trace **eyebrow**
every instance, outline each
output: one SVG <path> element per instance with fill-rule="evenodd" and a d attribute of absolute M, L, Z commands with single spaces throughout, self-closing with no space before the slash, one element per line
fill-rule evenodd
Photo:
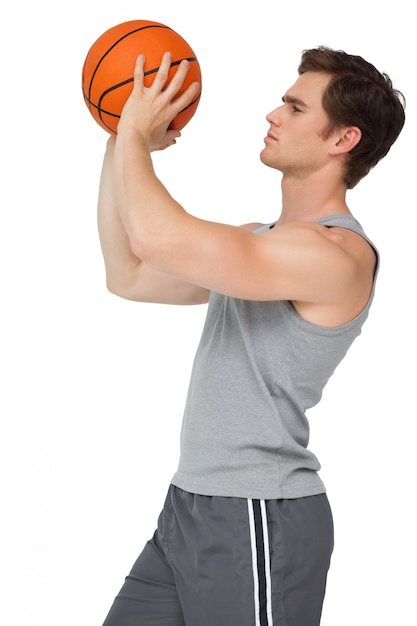
<path fill-rule="evenodd" d="M 285 94 L 282 98 L 282 101 L 285 103 L 298 105 L 305 108 L 308 108 L 308 105 L 302 100 L 289 94 Z"/>

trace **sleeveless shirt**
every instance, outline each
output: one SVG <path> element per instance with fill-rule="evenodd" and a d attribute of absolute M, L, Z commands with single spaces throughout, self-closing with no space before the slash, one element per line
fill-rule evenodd
<path fill-rule="evenodd" d="M 352 321 L 337 327 L 326 327 L 304 320 L 295 310 L 289 301 L 252 301 L 211 293 L 205 322 L 193 365 L 181 430 L 179 466 L 171 482 L 183 490 L 201 495 L 267 499 L 303 497 L 325 492 L 325 486 L 318 473 L 321 467 L 317 457 L 308 449 L 309 427 L 306 411 L 318 403 L 327 382 L 355 339 L 360 333 L 373 299 L 379 262 L 378 252 L 353 216 L 336 214 L 316 221 L 328 227 L 343 227 L 359 234 L 372 245 L 378 258 L 372 292 L 364 309 Z M 266 232 L 273 224 L 259 227 L 252 232 L 259 234 Z"/>

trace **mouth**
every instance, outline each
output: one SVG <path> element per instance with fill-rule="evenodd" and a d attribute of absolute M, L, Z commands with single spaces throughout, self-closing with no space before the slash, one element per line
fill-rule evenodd
<path fill-rule="evenodd" d="M 267 135 L 264 140 L 265 142 L 269 141 L 273 142 L 277 142 L 279 140 L 270 132 L 268 132 Z"/>

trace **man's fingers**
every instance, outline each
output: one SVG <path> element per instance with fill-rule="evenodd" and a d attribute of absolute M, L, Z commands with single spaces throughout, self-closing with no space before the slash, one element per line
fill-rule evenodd
<path fill-rule="evenodd" d="M 139 54 L 136 60 L 134 72 L 134 85 L 136 88 L 140 88 L 143 86 L 144 76 L 145 54 Z"/>
<path fill-rule="evenodd" d="M 163 91 L 167 95 L 169 100 L 172 100 L 181 88 L 188 73 L 190 65 L 188 59 L 183 59 L 176 68 L 172 77 L 167 85 L 169 74 L 172 65 L 172 52 L 166 51 L 163 56 L 158 70 L 152 84 L 149 88 L 159 92 Z M 135 74 L 135 79 L 139 84 L 143 84 L 145 59 L 144 55 L 139 55 L 136 63 Z"/>

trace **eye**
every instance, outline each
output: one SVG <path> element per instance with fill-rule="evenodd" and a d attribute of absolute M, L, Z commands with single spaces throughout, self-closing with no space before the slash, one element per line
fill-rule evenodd
<path fill-rule="evenodd" d="M 293 105 L 292 107 L 292 111 L 295 113 L 303 112 L 301 110 L 301 108 L 300 110 L 297 106 Z"/>

